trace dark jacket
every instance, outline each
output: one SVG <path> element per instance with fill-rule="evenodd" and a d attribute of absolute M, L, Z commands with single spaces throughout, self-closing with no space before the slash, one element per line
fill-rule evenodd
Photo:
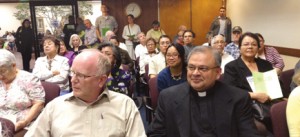
<path fill-rule="evenodd" d="M 16 39 L 15 41 L 18 51 L 23 52 L 27 52 L 25 53 L 31 54 L 33 45 L 34 37 L 33 30 L 30 28 L 26 28 L 21 26 L 17 29 L 16 34 Z"/>
<path fill-rule="evenodd" d="M 210 89 L 206 90 L 207 92 L 214 91 L 213 98 L 214 110 L 215 114 L 216 128 L 216 133 L 218 137 L 255 137 L 259 136 L 254 123 L 254 119 L 252 115 L 252 110 L 250 104 L 251 100 L 249 95 L 246 91 L 239 89 L 235 87 L 229 86 L 221 82 L 217 81 L 214 86 Z M 155 117 L 148 130 L 147 134 L 151 137 L 190 137 L 190 116 L 189 112 L 190 98 L 189 96 L 190 88 L 189 84 L 186 82 L 181 84 L 168 88 L 162 91 L 159 96 L 158 105 Z"/>
<path fill-rule="evenodd" d="M 228 84 L 248 91 L 252 91 L 252 90 L 246 78 L 246 77 L 251 76 L 253 75 L 241 58 L 240 56 L 239 58 L 233 61 L 226 64 L 224 74 L 224 82 Z M 256 58 L 255 61 L 257 63 L 258 71 L 261 72 L 265 72 L 273 69 L 272 64 L 265 60 L 258 58 Z"/>

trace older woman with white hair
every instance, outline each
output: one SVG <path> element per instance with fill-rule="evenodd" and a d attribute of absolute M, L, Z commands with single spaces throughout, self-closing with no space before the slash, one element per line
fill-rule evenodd
<path fill-rule="evenodd" d="M 53 36 L 46 36 L 43 38 L 43 42 L 44 52 L 46 56 L 37 58 L 32 73 L 37 76 L 40 80 L 57 84 L 60 87 L 61 91 L 61 95 L 69 92 L 69 82 L 68 78 L 69 74 L 69 70 L 70 68 L 68 63 L 68 59 L 65 57 L 58 55 L 60 47 L 60 42 Z"/>
<path fill-rule="evenodd" d="M 297 71 L 296 71 L 294 76 L 293 77 L 293 82 L 298 85 L 291 93 L 288 99 L 288 101 L 286 111 L 286 115 L 289 132 L 290 137 L 299 137 L 300 135 L 300 116 L 299 118 L 300 112 L 299 108 L 300 102 L 300 70 L 299 70 Z"/>
<path fill-rule="evenodd" d="M 22 129 L 31 123 L 39 114 L 42 110 L 44 105 L 45 96 L 45 92 L 43 88 L 39 79 L 32 74 L 26 71 L 17 69 L 16 64 L 16 59 L 14 55 L 10 52 L 4 49 L 0 49 L 0 108 L 0 117 L 7 118 L 15 123 L 15 130 L 18 131 Z"/>
<path fill-rule="evenodd" d="M 75 54 L 76 55 L 82 50 L 88 48 L 87 46 L 83 45 L 83 43 L 79 35 L 75 34 L 74 34 L 72 35 L 71 35 L 69 43 L 70 47 L 71 45 L 71 50 L 69 51 L 73 51 Z"/>

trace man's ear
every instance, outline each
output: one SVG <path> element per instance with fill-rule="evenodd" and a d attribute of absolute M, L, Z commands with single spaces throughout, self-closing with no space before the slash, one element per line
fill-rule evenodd
<path fill-rule="evenodd" d="M 216 75 L 216 80 L 220 79 L 220 78 L 222 74 L 222 68 L 221 67 L 216 69 L 217 77 Z"/>
<path fill-rule="evenodd" d="M 98 84 L 99 82 L 99 87 L 102 87 L 100 88 L 104 87 L 108 78 L 108 76 L 106 75 L 102 75 L 99 79 Z"/>

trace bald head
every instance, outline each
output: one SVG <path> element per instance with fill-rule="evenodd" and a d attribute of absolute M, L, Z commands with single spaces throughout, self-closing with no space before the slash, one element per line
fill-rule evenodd
<path fill-rule="evenodd" d="M 98 50 L 96 49 L 86 49 L 81 52 L 81 53 L 76 56 L 73 62 L 72 68 L 75 67 L 79 66 L 85 68 L 89 73 L 93 72 L 94 74 L 92 75 L 101 75 L 106 74 L 110 72 L 110 67 L 111 65 L 109 59 Z M 76 65 L 78 66 L 75 66 Z"/>

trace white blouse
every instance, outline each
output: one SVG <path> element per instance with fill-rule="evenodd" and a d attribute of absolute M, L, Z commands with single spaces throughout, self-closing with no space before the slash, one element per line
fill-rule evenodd
<path fill-rule="evenodd" d="M 36 76 L 42 81 L 45 81 L 53 83 L 58 84 L 62 91 L 63 90 L 69 90 L 69 79 L 68 81 L 69 72 L 70 66 L 69 68 L 68 60 L 67 58 L 59 55 L 56 55 L 52 60 L 51 62 L 48 61 L 47 56 L 41 57 L 38 58 L 35 63 L 32 73 Z M 52 72 L 56 70 L 60 72 L 60 74 L 58 75 L 53 76 Z"/>

